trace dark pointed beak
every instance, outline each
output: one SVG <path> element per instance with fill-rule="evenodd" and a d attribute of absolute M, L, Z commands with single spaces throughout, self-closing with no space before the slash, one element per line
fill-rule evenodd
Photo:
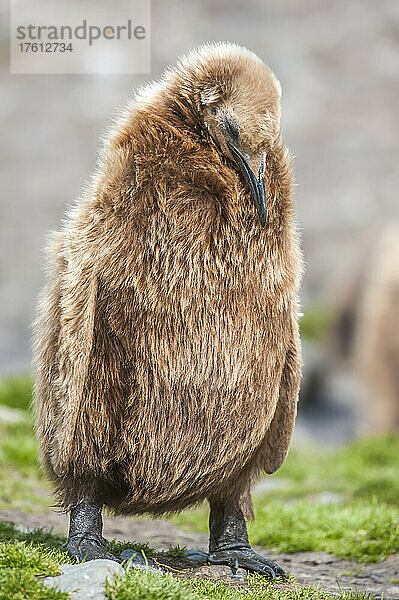
<path fill-rule="evenodd" d="M 228 147 L 236 163 L 242 172 L 251 190 L 256 209 L 263 228 L 265 226 L 267 219 L 267 214 L 265 190 L 264 175 L 264 162 L 262 159 L 257 178 L 245 159 L 239 151 L 233 146 L 227 142 Z"/>

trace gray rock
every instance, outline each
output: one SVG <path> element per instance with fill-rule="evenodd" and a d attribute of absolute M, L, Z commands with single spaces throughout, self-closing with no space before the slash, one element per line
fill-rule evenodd
<path fill-rule="evenodd" d="M 106 580 L 112 580 L 115 575 L 123 575 L 124 571 L 121 565 L 111 560 L 106 560 L 101 559 L 75 565 L 61 565 L 62 575 L 55 577 L 50 577 L 43 580 L 44 584 L 62 591 L 71 592 L 71 600 L 105 600 L 105 596 L 104 589 Z"/>

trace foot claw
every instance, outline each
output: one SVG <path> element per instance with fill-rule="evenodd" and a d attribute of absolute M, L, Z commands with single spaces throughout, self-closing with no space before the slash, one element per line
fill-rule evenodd
<path fill-rule="evenodd" d="M 282 568 L 277 565 L 276 566 L 277 568 L 275 570 L 278 576 L 285 579 L 288 579 L 288 575 L 287 574 Z"/>
<path fill-rule="evenodd" d="M 287 578 L 287 576 L 284 570 L 276 564 L 257 554 L 250 548 L 244 548 L 241 550 L 235 549 L 229 550 L 217 551 L 210 555 L 209 556 L 209 564 L 224 564 L 230 567 L 235 575 L 239 567 L 246 569 L 248 572 L 257 573 L 266 576 L 274 580 L 277 576 Z"/>
<path fill-rule="evenodd" d="M 112 560 L 116 562 L 121 562 L 115 556 L 106 550 L 108 543 L 102 536 L 90 533 L 86 535 L 78 535 L 70 537 L 68 540 L 66 548 L 68 553 L 79 562 L 86 562 L 97 559 L 105 559 Z"/>
<path fill-rule="evenodd" d="M 273 580 L 275 580 L 276 576 L 276 572 L 270 567 L 266 565 L 262 568 L 261 573 L 262 575 L 268 576 Z"/>
<path fill-rule="evenodd" d="M 238 557 L 234 557 L 232 561 L 231 569 L 232 569 L 234 575 L 236 575 L 237 572 L 239 567 L 239 562 L 237 558 Z"/>

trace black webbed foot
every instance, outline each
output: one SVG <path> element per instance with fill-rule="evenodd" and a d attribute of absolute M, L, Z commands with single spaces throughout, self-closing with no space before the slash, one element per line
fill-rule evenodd
<path fill-rule="evenodd" d="M 102 525 L 101 506 L 87 499 L 85 499 L 72 509 L 70 515 L 70 526 L 67 547 L 69 554 L 80 562 L 98 559 L 105 559 L 122 562 L 109 551 L 107 540 L 102 537 Z"/>
<path fill-rule="evenodd" d="M 127 549 L 121 553 L 120 558 L 115 557 L 109 550 L 109 545 L 106 539 L 102 535 L 103 524 L 102 521 L 102 506 L 86 498 L 71 510 L 69 535 L 66 549 L 72 557 L 76 558 L 80 562 L 101 559 L 111 560 L 120 563 L 126 568 L 138 568 L 144 570 L 149 570 L 155 572 L 163 572 L 161 568 L 156 567 L 152 560 L 133 549 Z"/>
<path fill-rule="evenodd" d="M 273 580 L 277 577 L 287 578 L 285 571 L 275 563 L 256 553 L 249 544 L 246 523 L 242 510 L 237 501 L 230 498 L 229 500 L 216 502 L 211 500 L 210 525 L 209 563 L 230 566 L 234 573 L 241 567 L 251 573 L 258 573 L 268 577 Z"/>
<path fill-rule="evenodd" d="M 69 554 L 80 562 L 85 562 L 98 559 L 105 559 L 122 562 L 107 550 L 107 541 L 99 534 L 91 532 L 87 532 L 81 535 L 77 534 L 69 537 L 66 548 Z"/>
<path fill-rule="evenodd" d="M 256 553 L 253 549 L 245 547 L 241 549 L 236 549 L 216 551 L 209 555 L 208 560 L 210 564 L 226 565 L 231 567 L 234 574 L 236 573 L 238 568 L 243 568 L 252 573 L 258 573 L 268 577 L 273 580 L 277 577 L 287 578 L 288 576 L 280 566 L 273 562 Z"/>

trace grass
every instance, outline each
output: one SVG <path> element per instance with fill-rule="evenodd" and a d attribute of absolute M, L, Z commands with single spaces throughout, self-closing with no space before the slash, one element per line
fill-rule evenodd
<path fill-rule="evenodd" d="M 0 600 L 66 600 L 70 599 L 70 595 L 66 593 L 47 587 L 32 574 L 22 569 L 2 569 L 0 572 Z"/>
<path fill-rule="evenodd" d="M 200 579 L 180 579 L 170 574 L 160 575 L 133 570 L 106 584 L 106 600 L 334 600 L 366 600 L 370 597 L 365 593 L 343 592 L 337 595 L 333 595 L 318 588 L 291 586 L 272 583 L 259 576 L 250 575 L 248 589 L 242 589 L 230 587 L 221 582 L 212 582 Z M 72 562 L 63 549 L 65 538 L 38 529 L 27 533 L 10 524 L 0 522 L 0 600 L 66 600 L 69 595 L 43 585 L 42 580 L 43 576 L 56 576 L 60 574 L 60 564 Z"/>
<path fill-rule="evenodd" d="M 228 586 L 221 582 L 214 582 L 201 579 L 179 579 L 169 574 L 161 576 L 155 574 L 136 571 L 131 571 L 107 584 L 106 589 L 107 600 L 261 600 L 371 600 L 372 596 L 366 593 L 356 592 L 344 592 L 334 595 L 317 587 L 310 587 L 288 586 L 280 587 L 279 583 L 271 582 L 257 575 L 248 575 L 248 588 L 244 589 Z"/>
<path fill-rule="evenodd" d="M 6 568 L 22 568 L 34 575 L 60 575 L 59 565 L 73 562 L 65 550 L 66 539 L 64 537 L 40 528 L 25 531 L 23 528 L 18 527 L 13 524 L 8 522 L 0 521 L 0 569 Z"/>
<path fill-rule="evenodd" d="M 33 430 L 33 417 L 30 409 L 32 396 L 32 381 L 27 375 L 22 377 L 10 377 L 0 380 L 0 404 L 15 410 L 16 417 L 15 422 L 3 422 L 0 415 L 0 508 L 6 509 L 11 508 L 31 512 L 38 512 L 51 505 L 52 501 L 50 488 L 44 478 L 38 465 L 37 452 L 37 444 Z"/>
<path fill-rule="evenodd" d="M 106 588 L 106 595 L 109 600 L 186 600 L 198 600 L 199 597 L 187 586 L 179 579 L 169 574 L 162 576 L 150 573 L 143 574 L 141 571 L 136 570 L 117 578 L 111 583 L 107 583 Z"/>
<path fill-rule="evenodd" d="M 60 575 L 59 564 L 59 560 L 54 549 L 48 549 L 43 546 L 36 546 L 22 542 L 15 541 L 11 544 L 7 542 L 0 543 L 0 569 L 9 568 L 29 570 L 29 572 L 35 575 L 43 575 L 47 574 Z"/>
<path fill-rule="evenodd" d="M 33 430 L 33 422 L 31 414 L 26 410 L 21 413 L 21 421 L 14 423 L 2 423 L 0 417 L 0 508 L 12 508 L 32 512 L 41 510 L 51 504 L 50 488 L 44 479 L 38 466 L 37 455 L 37 445 Z"/>
<path fill-rule="evenodd" d="M 234 589 L 217 582 L 211 582 L 198 579 L 190 584 L 190 588 L 198 594 L 195 598 L 218 600 L 334 600 L 372 600 L 372 595 L 361 592 L 344 591 L 336 595 L 325 591 L 317 587 L 301 587 L 297 586 L 289 588 L 282 588 L 257 575 L 250 575 L 248 589 L 244 591 L 238 591 Z"/>
<path fill-rule="evenodd" d="M 128 549 L 133 549 L 141 553 L 142 552 L 149 556 L 155 553 L 157 551 L 146 543 L 128 542 L 110 541 L 109 546 L 110 552 L 118 556 L 123 550 Z"/>
<path fill-rule="evenodd" d="M 60 536 L 54 535 L 41 529 L 25 532 L 6 522 L 0 522 L 0 600 L 66 600 L 69 595 L 44 586 L 41 580 L 42 576 L 56 576 L 61 573 L 60 564 L 71 563 L 71 558 L 61 549 L 66 540 Z"/>
<path fill-rule="evenodd" d="M 334 452 L 308 449 L 296 449 L 290 452 L 289 458 L 280 470 L 272 477 L 285 479 L 289 484 L 285 492 L 286 497 L 295 497 L 318 493 L 326 490 L 342 493 L 348 498 L 356 498 L 368 500 L 374 498 L 381 502 L 394 505 L 399 505 L 399 435 L 389 435 L 381 437 L 360 439 Z"/>
<path fill-rule="evenodd" d="M 6 521 L 0 521 L 0 543 L 13 541 L 14 542 L 23 542 L 35 546 L 39 546 L 43 545 L 47 548 L 54 550 L 59 550 L 63 548 L 67 542 L 65 537 L 51 532 L 43 528 L 37 528 L 25 531 L 24 529 Z M 64 554 L 63 557 L 67 563 L 68 554 Z"/>
<path fill-rule="evenodd" d="M 143 573 L 136 571 L 131 571 L 120 577 L 116 578 L 114 582 L 107 584 L 106 593 L 108 600 L 243 600 L 365 600 L 372 597 L 362 593 L 344 592 L 335 596 L 320 589 L 307 587 L 301 588 L 297 587 L 284 589 L 256 575 L 249 576 L 249 585 L 247 589 L 240 589 L 228 586 L 220 582 L 213 582 L 202 579 L 186 580 L 181 580 L 169 574 L 162 576 L 149 573 Z"/>
<path fill-rule="evenodd" d="M 326 505 L 313 506 L 303 500 L 283 507 L 277 501 L 257 509 L 256 519 L 250 530 L 251 539 L 254 544 L 270 547 L 279 552 L 326 551 L 346 559 L 356 559 L 362 562 L 379 561 L 399 549 L 399 510 L 389 510 L 385 505 L 371 504 L 350 504 L 346 506 Z"/>

